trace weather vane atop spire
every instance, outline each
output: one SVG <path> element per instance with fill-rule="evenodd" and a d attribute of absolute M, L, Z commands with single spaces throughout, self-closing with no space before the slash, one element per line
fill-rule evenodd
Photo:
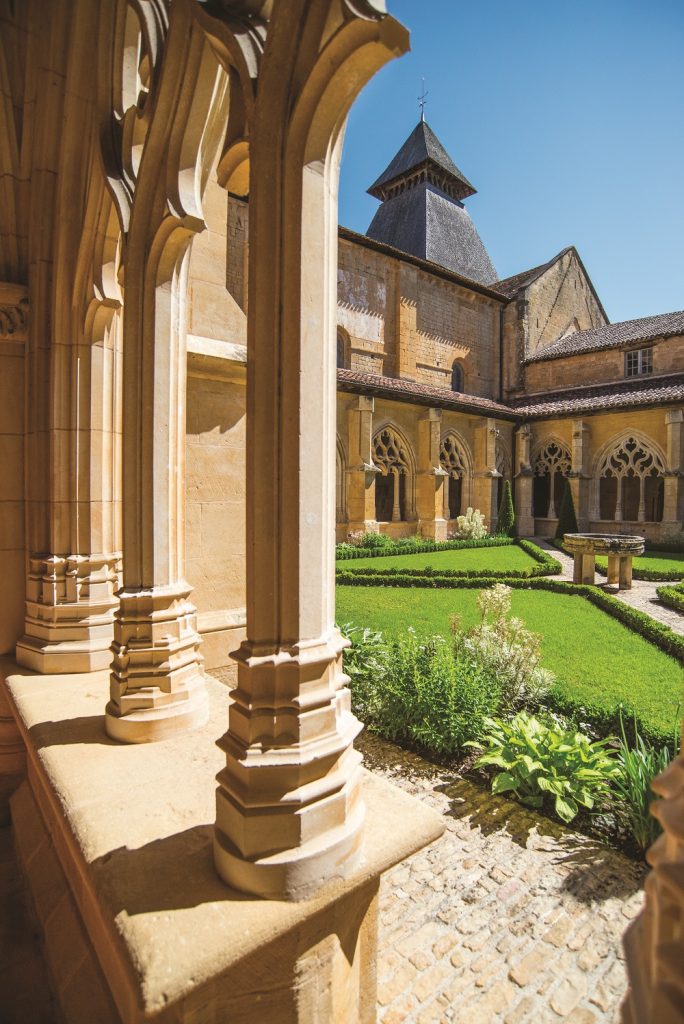
<path fill-rule="evenodd" d="M 426 98 L 429 93 L 425 91 L 425 79 L 422 75 L 422 90 L 421 94 L 418 98 L 420 110 L 420 118 L 421 122 L 424 122 L 424 110 L 426 102 Z"/>

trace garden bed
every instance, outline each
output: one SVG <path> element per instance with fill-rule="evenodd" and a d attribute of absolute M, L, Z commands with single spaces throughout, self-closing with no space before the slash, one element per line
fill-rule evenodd
<path fill-rule="evenodd" d="M 617 731 L 619 724 L 618 710 L 621 704 L 630 718 L 633 712 L 643 733 L 654 741 L 670 740 L 679 713 L 682 679 L 681 665 L 662 648 L 684 660 L 684 638 L 596 588 L 550 580 L 506 581 L 513 589 L 513 611 L 532 630 L 542 635 L 542 664 L 557 675 L 557 681 L 544 702 L 550 707 L 588 723 L 601 735 Z M 463 581 L 407 578 L 384 581 L 360 576 L 338 583 L 338 622 L 350 621 L 397 636 L 412 626 L 421 635 L 450 637 L 450 616 L 459 615 L 465 629 L 477 621 L 477 590 L 492 584 L 485 579 Z M 622 622 L 640 626 L 647 636 L 638 634 Z M 426 586 L 435 587 L 427 601 L 422 589 Z"/>
<path fill-rule="evenodd" d="M 375 551 L 371 552 L 368 557 L 356 557 L 351 565 L 346 565 L 347 558 L 338 559 L 337 564 L 338 573 L 346 580 L 350 575 L 359 576 L 429 578 L 434 576 L 453 579 L 486 578 L 491 580 L 503 578 L 527 579 L 561 573 L 562 567 L 559 562 L 532 542 L 524 540 L 515 542 L 507 538 L 502 538 L 506 544 L 491 545 L 473 544 L 463 547 L 386 555 Z"/>

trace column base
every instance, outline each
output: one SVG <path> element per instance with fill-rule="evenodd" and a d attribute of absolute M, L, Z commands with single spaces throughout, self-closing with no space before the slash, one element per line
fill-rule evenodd
<path fill-rule="evenodd" d="M 208 711 L 205 682 L 199 650 L 200 638 L 196 628 L 196 611 L 188 598 L 191 588 L 184 582 L 177 586 L 124 591 L 119 592 L 120 606 L 115 622 L 110 697 L 105 713 L 105 730 L 110 737 L 122 742 L 141 743 L 158 741 L 201 726 L 207 721 Z"/>
<path fill-rule="evenodd" d="M 447 537 L 448 524 L 447 519 L 433 519 L 419 520 L 418 527 L 418 533 L 422 536 L 439 542 L 446 541 Z"/>
<path fill-rule="evenodd" d="M 223 880 L 243 891 L 271 899 L 300 900 L 332 878 L 345 879 L 356 867 L 364 813 L 360 792 L 361 756 L 352 745 L 362 727 L 351 711 L 351 701 L 342 667 L 342 649 L 346 644 L 335 630 L 329 637 L 288 648 L 262 650 L 246 641 L 234 656 L 238 664 L 238 684 L 230 710 L 229 729 L 217 745 L 226 753 L 226 767 L 217 775 L 215 864 Z"/>
<path fill-rule="evenodd" d="M 27 588 L 26 615 L 26 633 L 16 645 L 16 660 L 20 665 L 42 674 L 60 674 L 97 671 L 108 668 L 111 662 L 114 611 L 118 603 L 115 593 L 120 554 L 114 553 L 71 556 L 49 555 L 35 555 L 31 557 Z"/>

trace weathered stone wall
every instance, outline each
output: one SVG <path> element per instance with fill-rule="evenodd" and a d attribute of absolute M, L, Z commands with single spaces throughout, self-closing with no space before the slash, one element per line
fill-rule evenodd
<path fill-rule="evenodd" d="M 525 297 L 528 303 L 526 315 L 526 353 L 528 357 L 551 344 L 567 334 L 604 325 L 607 321 L 588 279 L 574 250 L 570 250 L 528 287 Z"/>
<path fill-rule="evenodd" d="M 194 240 L 190 268 L 190 308 L 186 440 L 186 570 L 188 582 L 195 588 L 192 597 L 198 611 L 198 627 L 203 640 L 202 652 L 207 668 L 227 665 L 229 652 L 237 647 L 244 636 L 245 578 L 245 422 L 246 403 L 244 366 L 234 360 L 230 346 L 206 347 L 209 356 L 195 352 L 207 338 L 243 347 L 246 342 L 246 249 L 247 205 L 231 198 L 210 179 L 204 206 L 210 228 Z"/>
<path fill-rule="evenodd" d="M 455 360 L 462 360 L 465 392 L 494 398 L 498 391 L 499 353 L 499 304 L 493 299 L 433 275 L 413 265 L 356 242 L 341 237 L 339 245 L 338 288 L 338 322 L 350 338 L 351 370 L 395 376 L 432 386 L 450 388 L 452 366 Z"/>
<path fill-rule="evenodd" d="M 245 241 L 246 205 L 234 200 L 230 203 L 230 220 L 228 195 L 210 175 L 203 203 L 208 229 L 193 240 L 190 269 L 188 334 L 226 340 L 241 344 L 246 343 L 246 269 L 238 270 L 245 267 L 246 256 Z M 230 266 L 231 280 L 227 281 Z"/>
<path fill-rule="evenodd" d="M 526 393 L 552 391 L 561 388 L 603 383 L 625 379 L 625 349 L 615 349 L 532 363 L 525 367 Z M 653 375 L 681 372 L 684 361 L 684 336 L 661 340 L 653 344 Z M 648 376 L 631 378 L 637 387 L 639 380 L 647 380 Z M 649 347 L 649 343 L 645 343 L 634 348 Z"/>

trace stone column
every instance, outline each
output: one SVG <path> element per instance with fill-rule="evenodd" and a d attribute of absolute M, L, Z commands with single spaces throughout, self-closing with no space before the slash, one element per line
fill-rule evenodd
<path fill-rule="evenodd" d="M 681 531 L 684 523 L 684 412 L 680 409 L 666 411 L 665 417 L 667 436 L 667 470 L 664 482 L 664 503 L 662 523 L 663 532 Z"/>
<path fill-rule="evenodd" d="M 335 627 L 334 563 L 335 333 L 337 254 L 337 190 L 344 115 L 356 92 L 379 66 L 406 46 L 406 35 L 391 18 L 355 19 L 322 37 L 320 58 L 314 45 L 323 29 L 317 9 L 301 2 L 277 6 L 256 102 L 258 110 L 250 127 L 250 228 L 247 411 L 247 638 L 236 653 L 238 681 L 230 708 L 228 731 L 220 741 L 227 762 L 218 779 L 214 858 L 219 875 L 237 889 L 276 899 L 302 899 L 316 892 L 322 883 L 351 876 L 359 863 L 364 815 L 359 755 L 352 746 L 361 726 L 353 716 L 342 663 L 343 642 Z M 309 42 L 295 63 L 289 36 L 293 29 Z M 273 475 L 265 476 L 262 465 L 275 462 Z"/>
<path fill-rule="evenodd" d="M 430 409 L 418 419 L 418 429 L 417 509 L 419 521 L 419 534 L 440 541 L 446 540 L 448 512 L 448 476 L 440 463 L 440 434 L 442 411 L 438 409 Z M 445 507 L 447 511 L 446 519 L 444 513 Z"/>
<path fill-rule="evenodd" d="M 646 902 L 641 914 L 629 927 L 624 937 L 629 988 L 622 1010 L 622 1020 L 627 1024 L 680 1024 L 684 1017 L 684 975 L 681 968 L 684 958 L 684 895 L 681 882 L 684 872 L 684 757 L 680 754 L 662 775 L 653 780 L 652 789 L 663 799 L 651 804 L 651 811 L 663 826 L 663 833 L 648 851 L 647 859 L 652 869 L 645 882 Z"/>
<path fill-rule="evenodd" d="M 379 472 L 373 461 L 372 445 L 374 401 L 372 397 L 360 396 L 352 401 L 348 407 L 347 414 L 348 446 L 350 464 L 347 470 L 347 501 L 349 532 L 379 532 L 375 512 L 375 476 Z"/>
<path fill-rule="evenodd" d="M 116 246 L 108 247 L 107 212 L 110 206 L 97 155 L 84 150 L 83 141 L 94 128 L 95 91 L 92 82 L 93 38 L 97 36 L 97 5 L 72 6 L 59 22 L 52 59 L 41 58 L 35 90 L 52 96 L 52 105 L 39 104 L 34 131 L 36 165 L 31 171 L 31 209 L 40 212 L 30 219 L 30 231 L 32 315 L 29 324 L 27 353 L 26 508 L 28 565 L 24 634 L 16 646 L 18 663 L 40 673 L 85 672 L 109 666 L 118 559 L 113 519 L 116 400 L 117 315 Z M 54 124 L 63 121 L 64 127 L 57 144 Z M 103 281 L 105 261 L 114 280 Z"/>
<path fill-rule="evenodd" d="M 572 424 L 572 468 L 568 476 L 568 481 L 572 495 L 579 532 L 585 532 L 589 530 L 591 490 L 590 447 L 591 434 L 588 426 L 583 420 L 575 420 Z"/>
<path fill-rule="evenodd" d="M 497 492 L 497 482 L 501 475 L 496 468 L 496 440 L 497 432 L 494 420 L 488 419 L 474 430 L 473 507 L 484 514 L 486 525 L 490 532 L 495 532 L 498 513 L 496 502 Z"/>
<path fill-rule="evenodd" d="M 526 424 L 516 430 L 515 439 L 515 511 L 518 536 L 525 537 L 534 536 L 535 529 L 533 511 L 533 488 L 534 476 L 530 458 L 531 430 L 530 426 Z"/>
<path fill-rule="evenodd" d="M 191 233 L 177 228 L 153 259 L 143 230 L 137 235 L 134 221 L 129 236 L 130 251 L 124 312 L 123 523 L 124 552 L 123 581 L 115 622 L 110 696 L 105 718 L 106 730 L 112 738 L 128 742 L 145 742 L 162 739 L 207 721 L 208 708 L 194 607 L 189 600 L 191 588 L 184 578 L 186 338 L 187 278 Z"/>

